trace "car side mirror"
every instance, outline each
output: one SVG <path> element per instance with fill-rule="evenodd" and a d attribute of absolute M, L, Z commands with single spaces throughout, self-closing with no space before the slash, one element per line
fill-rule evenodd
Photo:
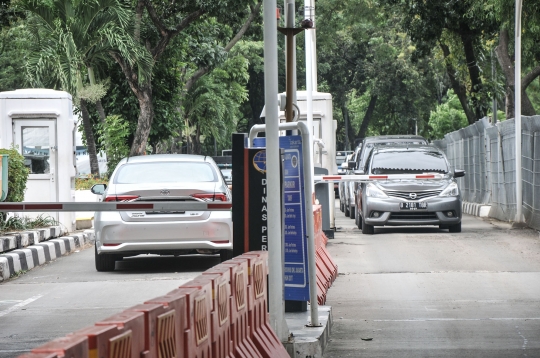
<path fill-rule="evenodd" d="M 454 172 L 454 177 L 456 178 L 460 177 L 464 177 L 465 176 L 465 172 L 464 170 L 456 169 Z"/>
<path fill-rule="evenodd" d="M 362 169 L 357 169 L 359 170 L 355 170 L 354 173 L 356 175 L 364 175 L 365 173 L 366 172 Z"/>
<path fill-rule="evenodd" d="M 348 165 L 347 163 L 349 169 L 354 169 L 356 165 L 356 161 L 348 161 Z"/>
<path fill-rule="evenodd" d="M 99 195 L 103 195 L 107 187 L 107 185 L 105 184 L 96 184 L 91 187 L 91 192 L 94 194 Z"/>

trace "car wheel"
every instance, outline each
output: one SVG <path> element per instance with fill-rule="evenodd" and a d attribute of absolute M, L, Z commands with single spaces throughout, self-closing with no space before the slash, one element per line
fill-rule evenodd
<path fill-rule="evenodd" d="M 362 232 L 363 234 L 372 235 L 374 234 L 374 226 L 372 225 L 367 224 L 362 220 Z"/>
<path fill-rule="evenodd" d="M 461 223 L 453 225 L 451 225 L 449 227 L 449 232 L 453 233 L 457 233 L 461 232 Z"/>
<path fill-rule="evenodd" d="M 97 246 L 95 246 L 95 266 L 97 271 L 101 272 L 114 271 L 115 269 L 115 265 L 117 256 L 116 255 L 108 254 L 98 254 L 97 250 Z"/>
<path fill-rule="evenodd" d="M 350 217 L 349 205 L 348 207 L 348 205 L 344 205 L 344 214 L 346 217 Z"/>
<path fill-rule="evenodd" d="M 340 200 L 340 211 L 343 212 L 344 212 L 344 205 Z"/>
<path fill-rule="evenodd" d="M 350 206 L 349 211 L 350 215 L 348 216 L 352 219 L 355 219 L 355 209 L 357 209 L 353 206 Z"/>
<path fill-rule="evenodd" d="M 221 262 L 224 262 L 233 258 L 233 251 L 231 250 L 221 250 L 220 253 L 220 258 Z"/>
<path fill-rule="evenodd" d="M 362 229 L 362 218 L 361 218 L 358 210 L 356 211 L 355 220 L 355 225 L 359 228 L 357 229 Z"/>

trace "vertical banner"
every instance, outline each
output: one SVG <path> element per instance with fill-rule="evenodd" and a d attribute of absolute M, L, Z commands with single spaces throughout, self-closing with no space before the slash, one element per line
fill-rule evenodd
<path fill-rule="evenodd" d="M 268 250 L 267 215 L 267 197 L 266 174 L 266 150 L 262 148 L 245 148 L 245 166 L 247 177 L 245 188 L 247 189 L 243 196 L 247 208 L 249 208 L 245 213 L 245 217 L 247 229 L 244 230 L 244 242 L 247 247 L 247 251 Z"/>
<path fill-rule="evenodd" d="M 307 243 L 306 218 L 304 194 L 304 184 L 301 136 L 281 136 L 280 141 L 280 147 L 283 151 L 284 161 L 283 165 L 284 171 L 283 180 L 284 196 L 283 200 L 284 230 L 284 254 L 285 264 L 284 268 L 285 300 L 296 301 L 309 301 L 309 283 L 307 261 Z M 257 147 L 265 147 L 265 138 L 256 138 L 253 144 Z"/>

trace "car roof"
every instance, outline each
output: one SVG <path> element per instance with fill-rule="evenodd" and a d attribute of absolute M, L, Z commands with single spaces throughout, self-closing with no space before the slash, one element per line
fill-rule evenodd
<path fill-rule="evenodd" d="M 119 164 L 130 163 L 142 163 L 164 161 L 173 161 L 184 162 L 188 161 L 193 162 L 213 162 L 213 159 L 209 156 L 198 155 L 192 154 L 154 154 L 152 155 L 148 155 L 129 157 L 122 159 Z"/>
<path fill-rule="evenodd" d="M 433 152 L 444 153 L 440 149 L 434 145 L 417 144 L 407 143 L 397 143 L 392 145 L 380 146 L 375 146 L 373 150 L 373 154 L 377 153 L 392 152 L 401 152 L 414 151 Z"/>
<path fill-rule="evenodd" d="M 383 142 L 399 140 L 422 140 L 427 142 L 427 139 L 421 136 L 415 135 L 383 135 L 381 136 L 376 136 L 368 137 L 364 139 L 364 143 L 370 143 Z"/>

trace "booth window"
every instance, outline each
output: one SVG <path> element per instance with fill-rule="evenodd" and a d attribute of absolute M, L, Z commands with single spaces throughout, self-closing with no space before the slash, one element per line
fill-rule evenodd
<path fill-rule="evenodd" d="M 22 153 L 25 159 L 25 166 L 30 169 L 30 174 L 49 174 L 50 170 L 49 157 L 50 159 L 49 127 L 22 127 L 22 142 L 23 144 Z"/>

